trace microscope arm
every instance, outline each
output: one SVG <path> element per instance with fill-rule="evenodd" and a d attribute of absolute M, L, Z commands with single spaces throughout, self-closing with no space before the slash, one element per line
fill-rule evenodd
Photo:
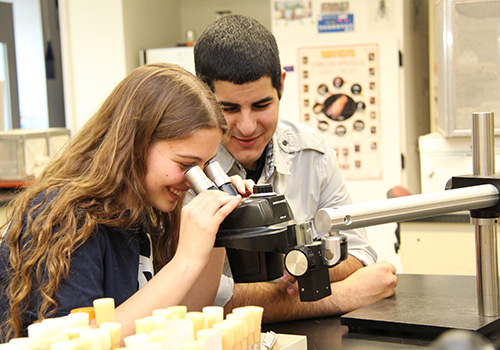
<path fill-rule="evenodd" d="M 348 205 L 336 208 L 325 208 L 318 211 L 315 216 L 314 223 L 319 232 L 334 232 L 400 221 L 404 221 L 460 211 L 465 210 L 472 210 L 494 206 L 499 201 L 499 192 L 496 186 L 489 184 L 484 184 L 431 193 L 407 196 L 371 202 Z"/>

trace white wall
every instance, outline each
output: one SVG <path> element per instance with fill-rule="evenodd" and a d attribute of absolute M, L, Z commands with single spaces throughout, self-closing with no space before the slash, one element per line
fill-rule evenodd
<path fill-rule="evenodd" d="M 93 0 L 79 1 L 59 0 L 65 101 L 66 109 L 66 126 L 75 132 L 93 115 L 112 90 L 130 71 L 139 66 L 139 50 L 143 48 L 173 45 L 179 32 L 179 1 L 148 0 L 147 5 L 141 0 Z"/>
<path fill-rule="evenodd" d="M 243 0 L 228 2 L 221 0 L 148 0 L 145 4 L 144 0 L 91 0 L 81 1 L 59 0 L 59 7 L 66 116 L 66 125 L 75 133 L 98 108 L 117 83 L 135 68 L 139 66 L 139 50 L 148 48 L 171 47 L 184 42 L 186 30 L 194 29 L 198 36 L 207 25 L 214 21 L 216 10 L 230 10 L 236 14 L 246 14 L 254 17 L 270 28 L 270 9 L 268 0 L 258 0 L 250 2 Z"/>
<path fill-rule="evenodd" d="M 64 90 L 66 109 L 66 124 L 73 132 L 80 128 L 85 122 L 97 109 L 112 89 L 126 75 L 122 4 L 121 0 L 111 0 L 103 1 L 97 0 L 75 1 L 64 0 L 59 2 L 60 10 L 61 42 L 63 66 Z"/>
<path fill-rule="evenodd" d="M 19 105 L 22 128 L 44 128 L 48 127 L 48 115 L 47 94 L 43 43 L 40 2 L 37 0 L 1 0 L 13 4 L 13 10 L 18 80 Z"/>

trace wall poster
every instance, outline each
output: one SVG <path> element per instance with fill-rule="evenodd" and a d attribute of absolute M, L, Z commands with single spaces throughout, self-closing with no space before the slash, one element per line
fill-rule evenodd
<path fill-rule="evenodd" d="M 320 13 L 318 20 L 318 33 L 339 32 L 352 32 L 355 30 L 354 19 L 354 13 L 348 13 L 349 9 L 349 1 L 339 1 L 337 2 L 321 2 Z"/>
<path fill-rule="evenodd" d="M 326 136 L 337 154 L 339 166 L 347 180 L 363 180 L 380 179 L 382 175 L 382 167 L 381 132 L 379 74 L 379 47 L 376 43 L 355 45 L 327 46 L 298 49 L 299 98 L 301 102 L 299 120 L 303 123 L 317 129 Z"/>
<path fill-rule="evenodd" d="M 274 20 L 284 22 L 301 20 L 312 17 L 312 0 L 274 0 L 273 16 Z"/>

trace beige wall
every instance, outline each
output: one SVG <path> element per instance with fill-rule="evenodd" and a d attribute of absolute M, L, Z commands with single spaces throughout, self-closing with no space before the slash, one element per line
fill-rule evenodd
<path fill-rule="evenodd" d="M 475 226 L 468 223 L 434 222 L 414 222 L 401 222 L 401 240 L 400 253 L 402 265 L 402 271 L 398 272 L 418 274 L 439 274 L 462 275 L 476 275 L 476 259 Z"/>
<path fill-rule="evenodd" d="M 59 5 L 63 63 L 64 89 L 67 127 L 71 129 L 73 133 L 79 129 L 97 109 L 118 82 L 139 65 L 139 49 L 175 46 L 185 41 L 186 30 L 193 29 L 198 36 L 207 25 L 215 20 L 216 10 L 229 10 L 237 14 L 246 14 L 254 17 L 270 28 L 270 2 L 266 0 L 247 1 L 243 0 L 235 0 L 230 2 L 219 0 L 147 0 L 90 0 L 80 1 L 60 0 Z"/>
<path fill-rule="evenodd" d="M 123 0 L 123 17 L 125 44 L 126 68 L 126 72 L 129 73 L 135 68 L 139 66 L 139 50 L 147 48 L 164 47 L 174 46 L 178 43 L 181 36 L 180 1 L 148 0 L 146 6 L 143 0 Z"/>
<path fill-rule="evenodd" d="M 425 1 L 404 2 L 405 19 L 402 24 L 404 36 L 403 47 L 403 63 L 404 69 L 401 77 L 404 90 L 400 101 L 405 117 L 400 119 L 401 123 L 401 129 L 400 136 L 405 158 L 405 167 L 402 171 L 405 181 L 404 185 L 414 193 L 420 193 L 420 156 L 418 146 L 418 136 L 429 133 L 429 82 L 427 74 L 429 57 L 428 44 L 428 23 L 429 19 L 427 15 L 429 3 Z"/>
<path fill-rule="evenodd" d="M 437 68 L 436 45 L 436 0 L 428 0 L 429 12 L 429 87 L 430 119 L 430 132 L 437 132 L 438 118 L 438 109 L 437 98 L 438 94 L 437 79 Z"/>
<path fill-rule="evenodd" d="M 182 0 L 180 9 L 181 27 L 181 33 L 182 37 L 178 39 L 184 41 L 184 36 L 187 30 L 194 30 L 196 35 L 200 35 L 206 26 L 216 19 L 216 11 L 230 11 L 234 14 L 242 14 L 250 16 L 258 20 L 269 29 L 271 29 L 271 1 L 267 0 L 254 0 L 250 1 L 244 0 L 234 0 L 230 1 L 220 0 Z"/>

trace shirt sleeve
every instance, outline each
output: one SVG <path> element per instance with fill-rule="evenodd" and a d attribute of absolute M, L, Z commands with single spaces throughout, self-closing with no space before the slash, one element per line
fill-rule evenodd
<path fill-rule="evenodd" d="M 234 282 L 230 266 L 226 255 L 220 282 L 219 287 L 214 304 L 216 306 L 220 306 L 224 307 L 229 301 L 232 298 L 234 290 Z"/>
<path fill-rule="evenodd" d="M 74 308 L 92 306 L 95 299 L 106 297 L 112 297 L 117 307 L 139 289 L 138 279 L 139 265 L 139 241 L 123 232 L 105 227 L 99 227 L 93 235 L 73 253 L 68 276 L 60 285 L 57 300 L 59 304 L 57 314 L 62 315 L 68 314 Z"/>
<path fill-rule="evenodd" d="M 335 152 L 329 147 L 327 147 L 324 155 L 321 159 L 321 165 L 319 168 L 323 172 L 320 176 L 323 180 L 320 186 L 320 197 L 319 208 L 331 208 L 342 205 L 347 205 L 353 203 L 345 183 L 345 180 L 338 165 Z M 376 252 L 369 242 L 365 228 L 356 229 L 343 231 L 339 232 L 346 235 L 348 239 L 348 252 L 362 262 L 365 266 L 373 263 L 377 260 L 377 256 Z M 318 233 L 320 237 L 326 233 Z"/>
<path fill-rule="evenodd" d="M 312 220 L 319 209 L 324 208 L 332 208 L 353 203 L 345 182 L 344 177 L 338 164 L 335 152 L 326 138 L 315 130 L 305 126 L 298 126 L 296 122 L 282 120 L 278 128 L 282 127 L 274 139 L 274 161 L 276 170 L 270 177 L 276 192 L 284 194 L 292 209 L 295 219 L 299 223 Z M 340 232 L 346 235 L 348 240 L 348 253 L 360 260 L 365 266 L 375 262 L 377 258 L 376 252 L 370 244 L 365 229 L 354 229 Z M 326 232 L 319 232 L 313 227 L 314 239 L 319 239 Z"/>
<path fill-rule="evenodd" d="M 62 283 L 59 289 L 57 299 L 59 306 L 57 312 L 58 315 L 65 315 L 75 308 L 93 306 L 93 300 L 104 297 L 104 265 L 105 239 L 97 232 L 83 244 L 72 254 L 69 273 L 67 277 Z"/>

